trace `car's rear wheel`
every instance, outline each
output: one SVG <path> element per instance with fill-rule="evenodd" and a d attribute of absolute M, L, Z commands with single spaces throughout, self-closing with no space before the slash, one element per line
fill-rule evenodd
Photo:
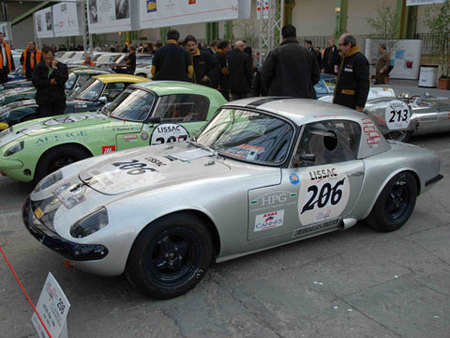
<path fill-rule="evenodd" d="M 377 200 L 367 220 L 369 226 L 379 231 L 388 232 L 397 230 L 403 226 L 409 218 L 414 210 L 417 193 L 417 185 L 416 180 L 412 174 L 408 172 L 401 172 L 393 177 L 385 186 Z"/>
<path fill-rule="evenodd" d="M 409 139 L 412 133 L 411 131 L 394 131 L 385 135 L 385 138 L 391 140 L 403 142 L 407 142 Z"/>
<path fill-rule="evenodd" d="M 53 172 L 63 167 L 86 158 L 90 157 L 91 155 L 88 151 L 81 148 L 75 146 L 71 146 L 67 145 L 54 148 L 47 151 L 39 160 L 37 165 L 35 174 L 34 178 L 35 182 L 39 181 L 44 177 Z"/>
<path fill-rule="evenodd" d="M 132 247 L 128 260 L 126 272 L 129 279 L 141 292 L 153 298 L 164 299 L 176 297 L 185 293 L 194 287 L 200 281 L 211 264 L 212 256 L 212 243 L 209 232 L 202 221 L 195 214 L 185 213 L 177 213 L 159 219 L 149 225 L 140 233 Z"/>

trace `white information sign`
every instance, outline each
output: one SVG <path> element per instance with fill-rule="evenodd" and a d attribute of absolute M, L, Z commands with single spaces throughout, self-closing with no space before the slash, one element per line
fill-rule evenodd
<path fill-rule="evenodd" d="M 406 2 L 406 6 L 407 6 L 426 5 L 444 3 L 448 1 L 449 0 L 407 0 Z"/>
<path fill-rule="evenodd" d="M 34 20 L 35 30 L 38 38 L 50 38 L 56 36 L 54 35 L 53 24 L 53 20 L 52 7 L 48 7 L 48 8 L 38 11 L 34 13 Z"/>
<path fill-rule="evenodd" d="M 0 24 L 0 32 L 3 33 L 4 39 L 7 41 L 12 41 L 11 25 L 10 22 L 3 22 L 1 23 Z"/>
<path fill-rule="evenodd" d="M 53 18 L 54 30 L 55 36 L 59 37 L 66 36 L 73 36 L 82 35 L 81 24 L 80 26 L 81 18 L 81 7 L 75 3 L 63 3 L 65 2 L 52 6 L 53 10 Z"/>
<path fill-rule="evenodd" d="M 407 128 L 409 126 L 411 114 L 408 105 L 404 102 L 400 100 L 392 100 L 389 104 L 385 111 L 385 118 L 386 124 L 389 130 L 398 130 Z"/>
<path fill-rule="evenodd" d="M 52 337 L 67 337 L 67 332 L 66 319 L 70 306 L 70 304 L 62 289 L 52 274 L 49 272 L 37 304 L 36 308 L 47 329 Z M 40 337 L 48 337 L 48 336 L 37 315 L 34 313 L 32 317 L 32 321 Z"/>
<path fill-rule="evenodd" d="M 123 31 L 129 31 L 138 27 L 132 26 L 130 15 L 135 4 L 138 6 L 136 1 L 132 0 L 88 0 L 88 15 L 89 33 L 109 33 Z M 141 0 L 140 3 L 146 3 L 146 0 Z"/>
<path fill-rule="evenodd" d="M 162 27 L 203 22 L 223 21 L 244 18 L 249 18 L 251 0 L 143 0 L 139 2 L 139 18 L 141 29 Z"/>
<path fill-rule="evenodd" d="M 379 56 L 378 48 L 380 43 L 386 43 L 388 52 L 390 53 L 391 63 L 394 67 L 390 73 L 391 78 L 416 80 L 419 76 L 421 51 L 422 40 L 388 40 L 385 42 L 384 40 L 366 39 L 365 54 L 371 66 L 370 73 L 371 75 L 375 75 L 375 66 Z"/>

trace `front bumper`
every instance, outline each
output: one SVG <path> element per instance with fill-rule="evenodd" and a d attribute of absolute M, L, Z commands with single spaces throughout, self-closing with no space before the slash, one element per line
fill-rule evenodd
<path fill-rule="evenodd" d="M 108 254 L 108 250 L 105 246 L 97 244 L 82 244 L 73 242 L 65 239 L 60 236 L 54 231 L 47 226 L 35 216 L 30 198 L 27 198 L 23 206 L 22 213 L 23 222 L 28 230 L 36 239 L 49 248 L 55 251 L 66 258 L 73 261 L 84 261 L 99 260 L 105 258 Z M 46 218 L 50 221 L 53 219 Z"/>

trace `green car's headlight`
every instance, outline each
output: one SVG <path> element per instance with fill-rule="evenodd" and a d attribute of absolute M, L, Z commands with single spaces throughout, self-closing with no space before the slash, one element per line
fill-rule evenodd
<path fill-rule="evenodd" d="M 10 156 L 24 149 L 24 141 L 22 141 L 10 147 L 4 154 L 5 158 L 6 157 Z"/>
<path fill-rule="evenodd" d="M 61 170 L 57 170 L 57 171 L 43 178 L 34 189 L 35 192 L 38 192 L 47 188 L 61 180 L 63 177 L 62 171 Z"/>
<path fill-rule="evenodd" d="M 70 234 L 75 238 L 82 238 L 92 234 L 96 232 L 105 227 L 108 223 L 108 216 L 106 208 L 102 207 L 102 208 L 98 209 L 89 215 L 80 220 L 73 225 L 70 230 Z"/>

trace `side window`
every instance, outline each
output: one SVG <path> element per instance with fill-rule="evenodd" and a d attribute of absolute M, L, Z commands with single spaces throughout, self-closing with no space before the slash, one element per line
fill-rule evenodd
<path fill-rule="evenodd" d="M 160 117 L 162 122 L 168 122 L 173 123 L 186 122 L 205 121 L 206 119 L 210 103 L 208 98 L 202 95 L 184 94 L 176 94 L 172 95 L 162 96 L 159 101 L 158 105 L 155 110 L 154 117 Z"/>
<path fill-rule="evenodd" d="M 104 91 L 103 96 L 106 96 L 108 102 L 109 102 L 115 99 L 125 88 L 125 84 L 123 83 L 108 83 Z"/>
<path fill-rule="evenodd" d="M 333 120 L 329 121 L 323 121 L 309 124 L 304 126 L 303 132 L 292 163 L 293 167 L 300 167 L 311 166 L 334 163 L 352 160 L 357 158 L 361 133 L 360 127 L 356 122 L 341 120 Z"/>

